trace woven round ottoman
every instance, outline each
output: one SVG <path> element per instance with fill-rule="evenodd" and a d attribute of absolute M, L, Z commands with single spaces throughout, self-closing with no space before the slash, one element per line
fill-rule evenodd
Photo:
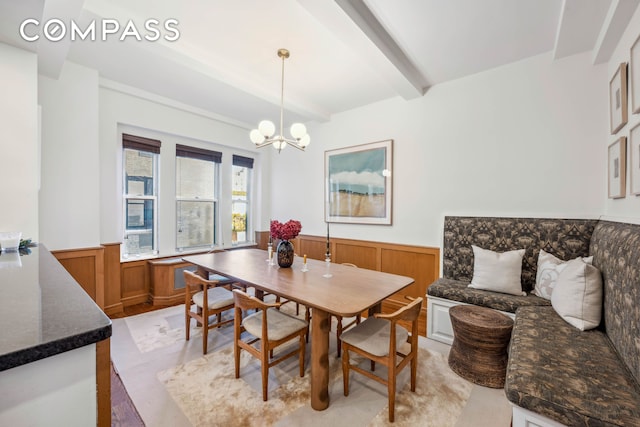
<path fill-rule="evenodd" d="M 454 333 L 454 339 L 449 355 L 448 362 L 451 369 L 462 377 L 478 385 L 494 388 L 503 388 L 504 384 L 508 357 L 508 349 L 513 323 L 511 318 L 495 310 L 483 307 L 471 305 L 458 305 L 448 309 Z"/>

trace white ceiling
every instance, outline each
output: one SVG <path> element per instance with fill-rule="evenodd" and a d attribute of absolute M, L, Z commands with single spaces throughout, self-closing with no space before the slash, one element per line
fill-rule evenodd
<path fill-rule="evenodd" d="M 552 60 L 583 52 L 590 52 L 594 63 L 607 62 L 640 0 L 258 0 L 191 0 L 169 1 L 145 0 L 0 0 L 0 41 L 38 53 L 39 73 L 54 78 L 58 78 L 65 60 L 98 69 L 105 85 L 170 99 L 248 128 L 265 118 L 278 120 L 280 99 L 281 61 L 276 54 L 278 48 L 289 48 L 291 56 L 285 63 L 285 122 L 330 120 L 332 114 L 396 96 L 411 99 L 422 96 L 431 86 L 544 53 Z M 148 19 L 177 19 L 180 38 L 176 41 L 137 41 L 131 37 L 122 42 L 112 35 L 107 41 L 69 40 L 51 42 L 42 37 L 35 43 L 20 39 L 19 27 L 25 18 L 35 18 L 44 23 L 55 17 L 68 24 L 73 20 L 83 29 L 93 20 L 115 19 L 123 25 L 131 18 L 142 34 L 146 34 L 143 22 Z"/>

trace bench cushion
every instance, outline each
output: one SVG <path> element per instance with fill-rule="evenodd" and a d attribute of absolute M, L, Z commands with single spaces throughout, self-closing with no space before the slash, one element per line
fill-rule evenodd
<path fill-rule="evenodd" d="M 471 304 L 482 306 L 506 312 L 515 313 L 518 307 L 534 305 L 536 306 L 541 305 L 548 306 L 552 303 L 550 301 L 531 294 L 524 296 L 518 296 L 483 290 L 469 288 L 467 282 L 444 278 L 440 278 L 428 287 L 427 294 L 430 296 Z"/>
<path fill-rule="evenodd" d="M 539 250 L 542 249 L 563 260 L 589 256 L 589 247 L 591 236 L 597 220 L 581 219 L 527 218 L 484 217 L 468 217 L 446 216 L 444 222 L 443 259 L 443 277 L 470 282 L 473 276 L 474 258 L 471 245 L 498 252 L 503 252 L 526 248 L 523 260 L 521 280 L 523 290 L 529 292 L 534 288 Z"/>
<path fill-rule="evenodd" d="M 550 307 L 522 307 L 517 310 L 510 348 L 505 387 L 506 396 L 512 403 L 567 425 L 600 426 L 621 426 L 638 425 L 640 418 L 640 388 L 627 368 L 621 361 L 606 335 L 599 329 L 580 331 L 567 323 Z"/>

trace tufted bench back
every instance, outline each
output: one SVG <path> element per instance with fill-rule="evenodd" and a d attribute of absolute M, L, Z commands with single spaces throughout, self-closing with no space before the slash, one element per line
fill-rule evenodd
<path fill-rule="evenodd" d="M 444 222 L 443 261 L 443 278 L 470 282 L 473 276 L 474 257 L 471 245 L 499 252 L 521 249 L 525 249 L 521 279 L 523 290 L 530 293 L 535 283 L 538 255 L 541 248 L 561 259 L 568 260 L 578 257 L 588 256 L 591 237 L 598 220 L 592 219 L 515 218 L 493 217 L 472 217 L 446 216 Z"/>
<path fill-rule="evenodd" d="M 608 337 L 636 380 L 640 383 L 640 225 L 605 221 L 599 221 L 592 235 L 590 254 L 594 256 L 593 263 L 602 273 L 604 285 L 604 328 Z"/>

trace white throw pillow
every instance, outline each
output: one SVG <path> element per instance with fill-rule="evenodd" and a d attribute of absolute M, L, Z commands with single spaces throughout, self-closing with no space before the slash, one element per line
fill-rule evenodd
<path fill-rule="evenodd" d="M 535 286 L 533 292 L 537 296 L 550 300 L 553 290 L 556 285 L 557 279 L 566 266 L 567 261 L 564 261 L 541 249 L 538 258 L 538 260 Z M 582 258 L 586 263 L 591 264 L 593 257 L 592 256 Z"/>
<path fill-rule="evenodd" d="M 567 262 L 565 267 L 558 277 L 557 282 L 551 297 L 551 302 L 554 309 L 565 321 L 582 331 L 595 328 L 600 324 L 602 311 L 603 286 L 601 272 L 595 267 L 578 258 Z"/>
<path fill-rule="evenodd" d="M 522 261 L 525 251 L 524 249 L 517 250 L 500 253 L 480 248 L 476 246 L 472 245 L 474 256 L 474 269 L 472 281 L 469 287 L 478 289 L 487 290 L 515 295 L 527 295 L 522 290 L 521 279 Z"/>

